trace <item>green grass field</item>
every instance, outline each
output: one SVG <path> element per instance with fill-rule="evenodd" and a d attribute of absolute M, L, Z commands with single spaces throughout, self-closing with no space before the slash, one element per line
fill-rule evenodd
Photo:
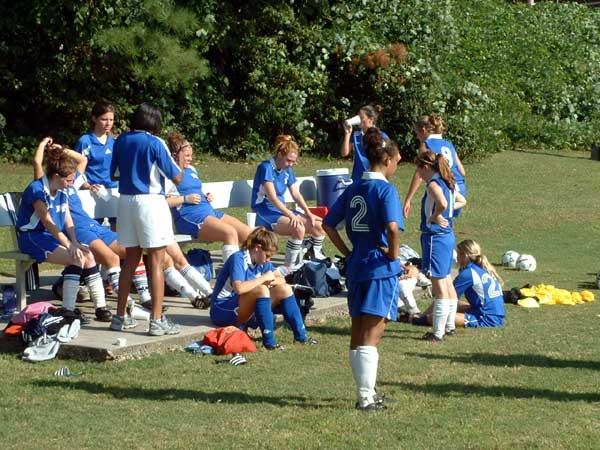
<path fill-rule="evenodd" d="M 424 329 L 396 323 L 389 324 L 380 347 L 379 391 L 395 400 L 384 413 L 367 414 L 354 411 L 354 385 L 348 363 L 349 320 L 344 316 L 311 326 L 309 333 L 321 341 L 318 347 L 293 346 L 290 331 L 278 329 L 279 340 L 288 348 L 285 352 L 250 354 L 247 366 L 216 365 L 214 356 L 193 356 L 180 351 L 119 363 L 88 363 L 59 360 L 34 365 L 21 362 L 15 354 L 0 354 L 0 425 L 3 449 L 424 449 L 600 449 L 600 300 L 576 306 L 545 306 L 534 310 L 507 305 L 507 326 L 496 330 L 458 330 L 457 336 L 438 346 L 419 341 Z M 507 249 L 536 256 L 538 271 L 530 273 L 498 268 L 506 287 L 544 283 L 571 290 L 591 289 L 598 296 L 594 276 L 599 269 L 600 205 L 600 164 L 581 153 L 505 152 L 466 167 L 470 202 L 456 225 L 457 239 L 476 238 L 494 264 Z M 255 165 L 211 160 L 198 164 L 205 181 L 252 177 Z M 21 189 L 27 184 L 30 168 L 4 165 L 0 191 Z M 402 239 L 418 251 L 418 206 L 416 202 Z M 304 158 L 296 173 L 311 176 L 316 168 L 339 167 L 339 162 Z M 401 166 L 393 181 L 404 196 L 414 168 L 407 164 Z M 79 378 L 56 378 L 51 373 L 66 364 Z M 10 273 L 10 265 L 2 265 L 2 270 Z"/>

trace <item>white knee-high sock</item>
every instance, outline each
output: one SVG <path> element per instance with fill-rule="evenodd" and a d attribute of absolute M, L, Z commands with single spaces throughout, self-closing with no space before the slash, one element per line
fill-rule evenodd
<path fill-rule="evenodd" d="M 323 236 L 310 236 L 310 242 L 312 246 L 313 250 L 313 254 L 316 259 L 324 259 L 325 257 L 322 252 L 323 244 L 325 237 Z"/>
<path fill-rule="evenodd" d="M 290 267 L 296 264 L 302 249 L 302 245 L 303 241 L 295 239 L 288 239 L 286 246 L 286 252 L 285 256 L 284 265 Z"/>
<path fill-rule="evenodd" d="M 406 309 L 409 314 L 417 314 L 419 311 L 414 295 L 414 291 L 417 283 L 417 278 L 412 278 L 402 279 L 399 282 L 399 296 L 404 304 Z"/>
<path fill-rule="evenodd" d="M 376 347 L 372 346 L 360 346 L 356 349 L 358 354 L 357 373 L 357 394 L 359 405 L 363 407 L 374 402 L 375 388 L 377 377 L 378 363 L 379 355 Z"/>
<path fill-rule="evenodd" d="M 192 266 L 188 264 L 188 265 L 181 269 L 180 272 L 192 287 L 194 287 L 201 295 L 205 297 L 212 294 L 212 289 L 210 285 L 203 275 L 199 272 Z"/>
<path fill-rule="evenodd" d="M 133 282 L 140 298 L 140 302 L 143 303 L 151 300 L 151 298 L 146 272 L 146 268 L 144 263 L 140 262 L 135 270 L 133 278 Z M 123 287 L 128 289 L 130 287 Z"/>
<path fill-rule="evenodd" d="M 91 268 L 87 268 L 83 269 L 82 273 L 84 277 L 85 283 L 89 290 L 91 298 L 94 304 L 95 308 L 99 308 L 106 307 L 105 293 L 103 284 L 101 276 L 98 270 L 97 266 Z"/>
<path fill-rule="evenodd" d="M 230 256 L 240 250 L 239 245 L 229 244 L 224 244 L 222 250 L 222 255 L 223 263 L 225 263 Z"/>
<path fill-rule="evenodd" d="M 76 303 L 77 294 L 79 289 L 80 281 L 80 273 L 78 274 L 65 274 L 63 282 L 63 304 L 64 308 L 72 311 L 75 309 Z"/>
<path fill-rule="evenodd" d="M 449 311 L 447 317 L 447 321 L 445 327 L 445 331 L 448 332 L 455 330 L 456 327 L 455 323 L 456 319 L 457 307 L 458 301 L 455 299 L 451 299 L 447 300 L 449 303 Z"/>
<path fill-rule="evenodd" d="M 442 339 L 445 332 L 447 318 L 450 305 L 449 300 L 445 299 L 437 299 L 434 301 L 432 326 L 434 335 L 439 339 Z"/>
<path fill-rule="evenodd" d="M 164 269 L 164 277 L 165 281 L 170 287 L 186 297 L 192 302 L 198 295 L 196 291 L 190 285 L 186 280 L 183 275 L 172 266 Z"/>

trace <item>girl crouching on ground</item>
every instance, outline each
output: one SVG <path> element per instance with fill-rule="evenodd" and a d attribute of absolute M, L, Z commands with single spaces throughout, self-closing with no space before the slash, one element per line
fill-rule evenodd
<path fill-rule="evenodd" d="M 277 236 L 263 227 L 259 227 L 252 231 L 241 247 L 242 249 L 229 257 L 220 271 L 215 284 L 210 311 L 210 317 L 214 324 L 220 327 L 234 325 L 243 328 L 250 326 L 249 322 L 253 317 L 261 330 L 263 338 L 263 345 L 267 350 L 284 349 L 276 341 L 274 333 L 274 321 L 273 308 L 279 306 L 285 320 L 293 331 L 295 342 L 302 343 L 316 344 L 317 341 L 307 336 L 302 316 L 292 289 L 270 261 L 271 256 L 277 252 Z"/>

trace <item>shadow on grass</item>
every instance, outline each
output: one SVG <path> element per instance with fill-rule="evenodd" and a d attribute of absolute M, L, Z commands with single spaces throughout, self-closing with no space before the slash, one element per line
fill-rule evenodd
<path fill-rule="evenodd" d="M 265 403 L 285 407 L 296 407 L 313 409 L 328 408 L 338 408 L 334 403 L 338 399 L 325 399 L 320 403 L 315 403 L 313 398 L 298 396 L 288 396 L 284 397 L 259 395 L 252 395 L 241 392 L 214 392 L 210 393 L 187 389 L 149 389 L 136 386 L 130 387 L 108 386 L 103 384 L 84 381 L 76 381 L 40 380 L 31 383 L 39 387 L 56 389 L 61 388 L 71 391 L 76 390 L 84 391 L 91 394 L 105 394 L 120 400 L 131 400 L 140 399 L 145 400 L 168 401 L 191 400 L 199 402 L 212 403 L 243 404 L 250 404 Z"/>
<path fill-rule="evenodd" d="M 556 391 L 547 389 L 525 388 L 510 386 L 485 386 L 473 384 L 451 383 L 419 385 L 418 384 L 397 382 L 380 382 L 379 385 L 387 385 L 396 386 L 407 391 L 418 392 L 444 397 L 453 396 L 499 397 L 506 398 L 527 399 L 532 398 L 541 399 L 545 399 L 553 401 L 575 401 L 596 402 L 600 401 L 600 394 L 596 393 L 573 393 L 562 391 Z"/>
<path fill-rule="evenodd" d="M 407 356 L 413 356 L 426 359 L 450 360 L 452 362 L 457 362 L 469 364 L 475 364 L 504 367 L 505 366 L 522 366 L 548 368 L 572 368 L 579 369 L 600 370 L 600 361 L 586 361 L 559 359 L 533 354 L 516 354 L 504 355 L 492 353 L 480 353 L 456 355 L 449 355 L 422 353 L 406 353 Z"/>
<path fill-rule="evenodd" d="M 595 282 L 584 281 L 580 281 L 579 283 L 578 281 L 577 287 L 580 289 L 586 289 L 588 290 L 593 289 L 597 289 L 598 287 Z"/>

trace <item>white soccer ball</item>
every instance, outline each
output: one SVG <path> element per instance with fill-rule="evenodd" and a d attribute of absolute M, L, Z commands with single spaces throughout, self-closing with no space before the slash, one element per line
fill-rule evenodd
<path fill-rule="evenodd" d="M 516 264 L 516 267 L 520 270 L 528 271 L 532 272 L 536 270 L 537 264 L 535 259 L 532 255 L 524 254 L 523 254 L 518 257 Z"/>
<path fill-rule="evenodd" d="M 515 251 L 509 250 L 503 254 L 501 261 L 503 266 L 506 266 L 511 268 L 515 268 L 516 266 L 517 261 L 520 256 L 520 254 Z"/>

